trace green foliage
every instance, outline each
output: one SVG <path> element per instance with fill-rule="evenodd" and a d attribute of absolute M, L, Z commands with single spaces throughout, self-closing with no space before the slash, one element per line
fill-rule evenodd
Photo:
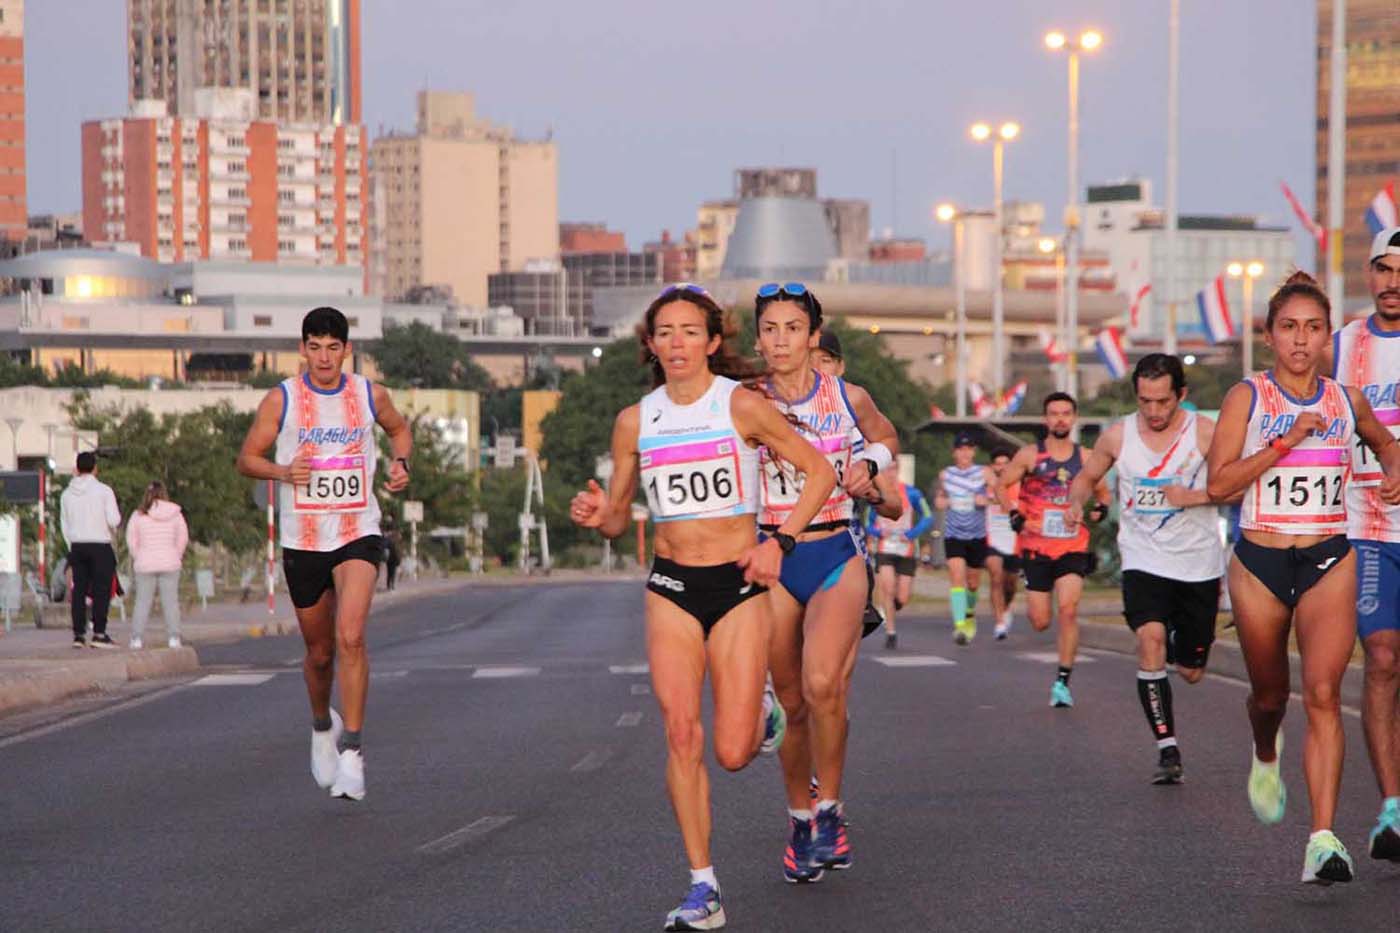
<path fill-rule="evenodd" d="M 385 383 L 392 386 L 408 386 L 489 392 L 494 384 L 488 372 L 472 360 L 466 347 L 460 340 L 441 334 L 418 321 L 406 326 L 386 328 L 382 338 L 371 355 L 383 375 Z"/>
<path fill-rule="evenodd" d="M 1241 380 L 1240 366 L 1235 363 L 1221 365 L 1198 364 L 1185 367 L 1188 389 L 1187 400 L 1199 409 L 1210 411 L 1219 409 L 1228 390 Z M 1137 403 L 1135 389 L 1130 375 L 1106 384 L 1095 397 L 1082 403 L 1081 412 L 1086 415 L 1101 416 L 1125 415 L 1134 411 Z"/>
<path fill-rule="evenodd" d="M 378 493 L 385 524 L 396 524 L 404 528 L 402 503 L 407 500 L 423 501 L 425 522 L 420 528 L 420 535 L 433 527 L 464 527 L 469 524 L 471 512 L 476 509 L 479 497 L 474 481 L 457 451 L 447 446 L 424 418 L 418 417 L 412 423 L 414 445 L 411 459 L 412 469 L 409 486 L 399 494 Z M 391 453 L 387 434 L 379 432 L 378 443 L 383 465 L 388 463 Z M 385 474 L 382 469 L 379 475 L 382 484 Z"/>
<path fill-rule="evenodd" d="M 637 342 L 632 338 L 623 338 L 605 347 L 601 358 L 584 372 L 569 375 L 561 385 L 562 395 L 559 406 L 542 420 L 541 428 L 544 438 L 541 455 L 548 463 L 550 476 L 572 490 L 579 488 L 595 474 L 595 458 L 609 451 L 613 424 L 618 412 L 639 401 L 651 387 L 649 370 L 639 363 Z"/>
<path fill-rule="evenodd" d="M 61 369 L 51 377 L 41 368 L 17 361 L 7 354 L 0 354 L 0 388 L 28 386 L 63 388 L 91 388 L 103 386 L 116 386 L 124 388 L 140 388 L 145 386 L 142 381 L 118 375 L 106 368 L 92 373 L 83 373 L 78 367 L 70 366 Z"/>

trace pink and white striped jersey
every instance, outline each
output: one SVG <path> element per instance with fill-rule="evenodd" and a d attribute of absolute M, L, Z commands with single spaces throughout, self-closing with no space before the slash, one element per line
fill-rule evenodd
<path fill-rule="evenodd" d="M 1320 433 L 1312 433 L 1247 488 L 1241 511 L 1240 528 L 1297 536 L 1346 533 L 1347 515 L 1342 492 L 1350 478 L 1351 446 L 1355 432 L 1355 416 L 1343 386 L 1328 377 L 1318 376 L 1318 389 L 1311 399 L 1298 399 L 1288 394 L 1274 379 L 1270 371 L 1246 379 L 1254 394 L 1241 458 L 1250 457 L 1289 431 L 1299 414 L 1310 411 L 1318 414 L 1325 424 Z"/>
<path fill-rule="evenodd" d="M 1373 316 L 1350 323 L 1334 335 L 1334 378 L 1343 385 L 1355 387 L 1363 393 L 1378 419 L 1395 437 L 1400 438 L 1400 332 L 1384 331 L 1377 326 Z M 1375 455 L 1358 435 L 1352 447 L 1352 480 L 1347 486 L 1345 500 L 1348 516 L 1348 537 L 1358 540 L 1400 542 L 1400 506 L 1387 505 L 1379 498 L 1379 486 L 1384 476 Z"/>
<path fill-rule="evenodd" d="M 324 390 L 313 386 L 306 373 L 283 381 L 284 412 L 276 442 L 275 463 L 288 465 L 299 452 L 310 457 L 311 478 L 308 484 L 279 483 L 281 542 L 284 548 L 323 552 L 332 551 L 362 537 L 380 534 L 380 510 L 374 491 L 377 454 L 374 437 L 375 413 L 370 380 L 357 374 L 343 375 L 338 389 Z"/>
<path fill-rule="evenodd" d="M 854 506 L 841 481 L 853 455 L 863 449 L 864 440 L 857 427 L 855 415 L 846 395 L 844 380 L 814 371 L 814 387 L 807 397 L 790 403 L 774 400 L 781 411 L 796 418 L 800 425 L 799 433 L 820 450 L 835 469 L 837 484 L 811 524 L 850 523 Z M 785 521 L 800 496 L 803 478 L 790 464 L 776 460 L 765 446 L 759 455 L 762 472 L 762 509 L 759 525 L 764 528 L 775 528 Z"/>

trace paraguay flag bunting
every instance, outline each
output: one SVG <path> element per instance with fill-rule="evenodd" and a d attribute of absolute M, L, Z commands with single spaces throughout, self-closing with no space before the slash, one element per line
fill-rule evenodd
<path fill-rule="evenodd" d="M 1327 241 L 1327 230 L 1308 214 L 1287 184 L 1280 179 L 1280 186 L 1285 197 L 1300 223 L 1312 234 L 1320 249 L 1326 249 Z"/>
<path fill-rule="evenodd" d="M 1095 342 L 1098 355 L 1114 379 L 1122 379 L 1126 374 L 1128 369 L 1126 356 L 1123 346 L 1121 333 L 1117 328 L 1109 326 L 1100 330 L 1096 336 Z"/>
<path fill-rule="evenodd" d="M 1042 350 L 1050 363 L 1060 363 L 1068 360 L 1068 354 L 1059 344 L 1057 339 L 1048 328 L 1038 328 L 1038 341 Z"/>
<path fill-rule="evenodd" d="M 1390 227 L 1400 225 L 1400 208 L 1397 204 L 1397 198 L 1395 190 L 1395 184 L 1392 180 L 1375 196 L 1365 212 L 1365 221 L 1372 235 Z"/>
<path fill-rule="evenodd" d="M 989 417 L 995 413 L 996 406 L 983 387 L 979 382 L 974 381 L 969 383 L 968 390 L 975 417 Z"/>
<path fill-rule="evenodd" d="M 1140 314 L 1141 304 L 1143 300 L 1151 291 L 1151 285 L 1149 283 L 1141 286 L 1136 292 L 1130 306 L 1130 326 L 1135 329 L 1139 327 L 1140 321 Z"/>
<path fill-rule="evenodd" d="M 1195 299 L 1200 314 L 1202 325 L 1212 343 L 1219 343 L 1234 337 L 1235 329 L 1225 293 L 1224 275 L 1216 277 L 1206 288 L 1196 294 Z"/>
<path fill-rule="evenodd" d="M 1021 380 L 1004 392 L 998 405 L 998 409 L 1001 414 L 1009 416 L 1015 414 L 1024 402 L 1028 389 L 1028 384 L 1027 380 Z"/>

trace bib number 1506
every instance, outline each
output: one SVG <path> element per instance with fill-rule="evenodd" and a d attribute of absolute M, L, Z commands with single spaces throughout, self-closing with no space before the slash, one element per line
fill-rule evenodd
<path fill-rule="evenodd" d="M 651 475 L 647 485 L 653 502 L 657 503 L 664 516 L 706 511 L 732 504 L 735 491 L 735 482 L 732 467 L 726 464 L 709 469 L 702 468 Z"/>

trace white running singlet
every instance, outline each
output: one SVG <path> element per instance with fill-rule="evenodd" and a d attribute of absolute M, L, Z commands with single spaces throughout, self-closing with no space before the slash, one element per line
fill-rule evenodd
<path fill-rule="evenodd" d="M 380 510 L 374 491 L 377 455 L 374 439 L 375 413 L 370 380 L 358 374 L 342 374 L 340 386 L 332 391 L 314 387 L 305 373 L 281 382 L 285 408 L 276 441 L 275 463 L 287 466 L 299 453 L 310 457 L 311 476 L 308 484 L 279 483 L 281 542 L 284 548 L 322 552 L 333 551 L 362 537 L 380 534 Z"/>
<path fill-rule="evenodd" d="M 1117 488 L 1120 507 L 1118 539 L 1122 569 L 1139 571 L 1183 582 L 1198 582 L 1218 578 L 1223 561 L 1223 546 L 1219 536 L 1217 508 L 1209 507 L 1174 508 L 1166 503 L 1166 487 L 1177 486 L 1192 490 L 1204 490 L 1207 484 L 1205 455 L 1198 443 L 1196 414 L 1188 411 L 1178 432 L 1165 452 L 1157 453 L 1147 447 L 1138 428 L 1138 414 L 1123 418 L 1124 433 L 1117 466 Z"/>
<path fill-rule="evenodd" d="M 1241 457 L 1246 459 L 1289 431 L 1298 415 L 1311 410 L 1324 419 L 1321 433 L 1312 433 L 1245 489 L 1239 528 L 1291 535 L 1345 534 L 1348 524 L 1342 491 L 1350 478 L 1350 452 L 1355 429 L 1355 416 L 1342 385 L 1328 377 L 1318 376 L 1318 389 L 1311 399 L 1297 399 L 1287 394 L 1270 373 L 1265 371 L 1245 380 L 1255 391 Z"/>
<path fill-rule="evenodd" d="M 1334 335 L 1334 378 L 1343 385 L 1355 387 L 1363 393 L 1378 419 L 1395 437 L 1400 438 L 1400 332 L 1385 332 L 1374 326 L 1374 316 L 1348 324 Z M 1400 506 L 1386 505 L 1379 497 L 1379 486 L 1384 476 L 1375 455 L 1358 435 L 1352 447 L 1352 481 L 1346 486 L 1345 500 L 1348 516 L 1348 537 L 1358 540 L 1400 542 Z"/>
<path fill-rule="evenodd" d="M 654 521 L 661 522 L 752 514 L 758 511 L 759 483 L 758 477 L 759 449 L 750 447 L 734 426 L 731 410 L 731 398 L 739 382 L 716 375 L 709 389 L 693 403 L 681 406 L 670 399 L 663 384 L 642 398 L 638 441 L 640 480 Z"/>
<path fill-rule="evenodd" d="M 858 449 L 863 446 L 863 439 L 856 425 L 856 418 L 847 398 L 843 379 L 826 376 L 814 370 L 814 389 L 803 399 L 789 403 L 773 399 L 777 407 L 800 422 L 799 433 L 817 448 L 833 466 L 836 474 L 836 485 L 810 524 L 849 523 L 853 515 L 853 504 L 842 484 L 845 469 Z M 797 502 L 803 487 L 803 476 L 790 465 L 775 460 L 766 448 L 762 448 L 763 494 L 760 527 L 771 528 L 781 525 Z"/>

